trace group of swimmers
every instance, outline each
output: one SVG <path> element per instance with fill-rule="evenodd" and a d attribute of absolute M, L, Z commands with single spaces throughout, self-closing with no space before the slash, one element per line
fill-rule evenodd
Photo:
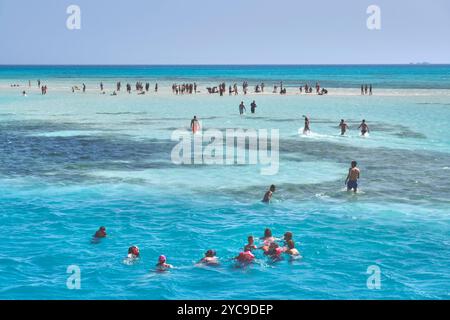
<path fill-rule="evenodd" d="M 366 136 L 370 131 L 369 127 L 366 122 L 366 120 L 362 120 L 362 122 L 358 128 L 359 129 L 361 130 L 361 134 L 362 136 Z M 341 130 L 341 134 L 342 136 L 346 134 L 346 132 L 349 128 L 344 119 L 342 119 L 339 125 L 339 126 Z"/>
<path fill-rule="evenodd" d="M 361 136 L 365 137 L 366 135 L 370 133 L 370 131 L 369 127 L 366 122 L 366 120 L 362 120 L 362 121 L 358 129 L 361 130 Z M 305 122 L 304 127 L 303 134 L 306 135 L 310 134 L 311 130 L 310 123 L 310 118 L 304 115 Z M 341 130 L 341 136 L 344 136 L 349 128 L 348 124 L 346 123 L 344 119 L 342 119 L 338 126 Z"/>
<path fill-rule="evenodd" d="M 245 113 L 246 109 L 245 105 L 243 101 L 242 100 L 239 106 L 239 111 L 240 115 L 243 115 Z M 253 114 L 257 113 L 256 112 L 257 105 L 254 99 L 253 101 L 250 105 L 251 109 L 251 113 Z"/>
<path fill-rule="evenodd" d="M 276 262 L 283 259 L 283 254 L 293 258 L 301 258 L 300 253 L 295 247 L 295 243 L 293 239 L 293 232 L 286 232 L 282 238 L 275 238 L 272 233 L 271 229 L 267 228 L 264 233 L 264 236 L 260 238 L 261 242 L 262 242 L 260 246 L 256 246 L 254 236 L 250 235 L 247 239 L 247 244 L 245 244 L 242 251 L 236 256 L 228 260 L 236 262 L 236 267 L 245 267 L 255 262 L 255 250 L 261 250 L 265 256 L 269 258 L 271 262 Z M 215 250 L 210 249 L 205 252 L 203 257 L 196 263 L 196 266 L 206 265 L 207 266 L 217 266 L 221 264 Z M 139 260 L 141 256 L 139 247 L 133 244 L 128 250 L 124 263 L 131 264 Z M 169 264 L 166 255 L 160 255 L 155 266 L 156 271 L 168 271 L 174 268 L 173 265 Z M 107 237 L 106 227 L 102 226 L 95 233 L 93 237 L 93 243 L 98 243 L 98 241 Z M 278 242 L 282 242 L 281 246 Z"/>
<path fill-rule="evenodd" d="M 360 178 L 361 172 L 362 171 L 358 168 L 358 164 L 357 161 L 352 161 L 347 176 L 345 180 L 345 185 L 347 189 L 348 192 L 352 191 L 355 193 L 359 192 L 358 191 L 358 182 Z M 262 202 L 268 204 L 270 204 L 272 200 L 273 195 L 276 191 L 276 187 L 275 185 L 271 185 L 268 190 L 264 195 Z"/>
<path fill-rule="evenodd" d="M 237 263 L 236 267 L 244 267 L 252 264 L 255 260 L 255 250 L 262 250 L 263 254 L 273 262 L 279 261 L 283 259 L 283 254 L 295 258 L 301 258 L 300 252 L 296 248 L 292 232 L 286 232 L 281 240 L 274 237 L 270 228 L 264 230 L 264 236 L 260 239 L 262 242 L 260 246 L 256 246 L 254 236 L 250 235 L 247 239 L 247 243 L 239 254 L 228 260 L 233 260 Z M 357 161 L 352 161 L 345 183 L 347 187 L 347 191 L 353 191 L 356 193 L 358 189 L 358 182 L 361 172 L 357 165 Z M 220 264 L 215 250 L 210 249 L 205 252 L 204 257 L 201 258 L 196 265 L 203 265 L 216 266 Z M 129 248 L 124 263 L 129 264 L 133 263 L 140 258 L 140 250 L 138 246 L 134 245 Z M 167 257 L 164 255 L 160 255 L 156 264 L 156 271 L 167 271 L 173 268 L 173 265 L 167 263 Z M 93 243 L 97 243 L 99 240 L 107 237 L 106 227 L 102 226 L 95 233 L 93 237 Z M 267 204 L 271 202 L 273 195 L 276 190 L 276 185 L 271 185 L 269 189 L 265 194 L 262 202 Z M 279 244 L 280 241 L 284 241 L 282 245 Z"/>

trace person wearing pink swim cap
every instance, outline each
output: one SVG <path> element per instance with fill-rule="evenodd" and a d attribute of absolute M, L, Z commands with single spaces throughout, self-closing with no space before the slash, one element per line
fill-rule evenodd
<path fill-rule="evenodd" d="M 173 266 L 169 264 L 167 264 L 167 260 L 166 256 L 162 255 L 158 258 L 158 262 L 156 266 L 158 271 L 166 271 L 173 268 Z"/>

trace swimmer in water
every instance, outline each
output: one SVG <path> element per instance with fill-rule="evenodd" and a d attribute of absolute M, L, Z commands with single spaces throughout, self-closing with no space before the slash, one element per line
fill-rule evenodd
<path fill-rule="evenodd" d="M 287 243 L 287 249 L 285 251 L 286 254 L 293 256 L 299 256 L 300 254 L 300 252 L 295 248 L 295 244 L 293 240 L 289 240 Z"/>
<path fill-rule="evenodd" d="M 358 129 L 361 129 L 361 135 L 364 136 L 368 133 L 370 132 L 369 129 L 368 125 L 366 124 L 366 120 L 362 120 L 362 122 Z"/>
<path fill-rule="evenodd" d="M 275 239 L 272 234 L 272 232 L 270 228 L 266 228 L 264 234 L 264 236 L 260 239 L 266 242 L 274 242 L 275 240 Z"/>
<path fill-rule="evenodd" d="M 286 245 L 290 240 L 293 240 L 293 233 L 291 232 L 287 232 L 284 234 L 284 238 L 283 239 Z"/>
<path fill-rule="evenodd" d="M 243 115 L 246 110 L 245 106 L 243 100 L 239 106 L 239 111 L 240 115 Z"/>
<path fill-rule="evenodd" d="M 360 170 L 357 166 L 357 162 L 356 161 L 352 161 L 347 178 L 345 182 L 348 191 L 354 190 L 355 194 L 358 190 L 358 180 L 360 177 Z"/>
<path fill-rule="evenodd" d="M 255 238 L 252 236 L 248 236 L 247 240 L 248 242 L 244 247 L 244 251 L 250 251 L 250 252 L 259 248 L 255 245 Z"/>
<path fill-rule="evenodd" d="M 255 101 L 254 100 L 251 104 L 251 113 L 254 114 L 255 114 L 257 106 Z"/>
<path fill-rule="evenodd" d="M 98 239 L 107 237 L 106 229 L 103 225 L 102 227 L 100 227 L 98 231 L 97 230 L 94 236 L 94 238 Z"/>
<path fill-rule="evenodd" d="M 310 121 L 308 117 L 304 115 L 303 117 L 305 118 L 305 124 L 303 132 L 304 136 L 305 135 L 309 134 L 311 132 L 310 127 Z"/>
<path fill-rule="evenodd" d="M 253 262 L 255 258 L 254 254 L 252 252 L 248 251 L 243 251 L 245 252 L 241 252 L 237 257 L 233 258 L 235 260 L 239 263 L 243 265 L 247 265 Z"/>
<path fill-rule="evenodd" d="M 258 248 L 261 249 L 266 253 L 269 250 L 270 246 L 276 239 L 273 237 L 271 229 L 267 228 L 266 228 L 264 233 L 264 237 L 261 238 L 261 241 L 262 239 L 264 243 L 262 247 Z"/>
<path fill-rule="evenodd" d="M 272 242 L 269 247 L 267 251 L 266 250 L 265 255 L 269 256 L 271 259 L 276 260 L 280 260 L 284 251 L 284 249 L 280 247 L 277 243 L 273 242 Z"/>
<path fill-rule="evenodd" d="M 191 121 L 191 129 L 194 134 L 198 131 L 200 127 L 199 122 L 196 116 L 194 116 L 194 117 Z"/>
<path fill-rule="evenodd" d="M 138 247 L 136 246 L 132 246 L 128 249 L 128 253 L 127 258 L 131 260 L 135 260 L 140 258 L 140 251 Z"/>
<path fill-rule="evenodd" d="M 276 190 L 276 186 L 275 185 L 271 185 L 270 189 L 267 191 L 262 201 L 264 203 L 270 203 L 272 199 L 273 194 Z"/>
<path fill-rule="evenodd" d="M 157 270 L 160 271 L 166 271 L 173 268 L 173 266 L 169 264 L 167 264 L 167 258 L 163 255 L 161 255 L 158 260 L 158 263 L 156 265 Z"/>
<path fill-rule="evenodd" d="M 347 124 L 346 124 L 344 119 L 342 119 L 339 125 L 339 126 L 341 130 L 341 136 L 344 136 L 346 132 L 349 128 Z"/>
<path fill-rule="evenodd" d="M 208 250 L 205 254 L 205 255 L 198 263 L 198 264 L 211 265 L 218 265 L 219 263 L 218 258 L 216 255 L 216 251 L 214 250 Z"/>

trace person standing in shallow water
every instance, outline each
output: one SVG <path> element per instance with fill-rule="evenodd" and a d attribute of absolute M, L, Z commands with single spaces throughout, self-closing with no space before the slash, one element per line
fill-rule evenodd
<path fill-rule="evenodd" d="M 264 197 L 262 202 L 265 203 L 270 203 L 272 199 L 273 194 L 276 190 L 276 186 L 275 185 L 271 185 L 270 189 L 267 191 Z"/>
<path fill-rule="evenodd" d="M 303 133 L 305 135 L 309 134 L 311 132 L 310 127 L 310 121 L 308 117 L 307 116 L 303 116 L 305 119 L 305 123 Z"/>
<path fill-rule="evenodd" d="M 360 177 L 360 170 L 357 166 L 357 162 L 356 161 L 352 161 L 350 170 L 347 177 L 345 183 L 347 187 L 347 191 L 351 191 L 353 190 L 356 194 L 358 190 L 358 181 Z"/>
<path fill-rule="evenodd" d="M 245 106 L 243 100 L 239 106 L 239 111 L 240 115 L 243 115 L 246 110 Z"/>
<path fill-rule="evenodd" d="M 255 114 L 255 113 L 257 106 L 255 101 L 254 100 L 251 104 L 251 113 L 254 114 Z"/>
<path fill-rule="evenodd" d="M 191 121 L 191 129 L 193 133 L 194 134 L 198 132 L 200 128 L 200 125 L 198 120 L 196 116 L 194 116 L 194 117 Z"/>
<path fill-rule="evenodd" d="M 341 130 L 341 136 L 344 136 L 346 132 L 349 128 L 347 124 L 346 124 L 344 119 L 342 119 L 339 125 L 339 126 Z"/>
<path fill-rule="evenodd" d="M 366 125 L 366 120 L 362 120 L 362 122 L 358 129 L 361 129 L 361 135 L 364 136 L 369 133 L 369 128 L 367 124 Z"/>

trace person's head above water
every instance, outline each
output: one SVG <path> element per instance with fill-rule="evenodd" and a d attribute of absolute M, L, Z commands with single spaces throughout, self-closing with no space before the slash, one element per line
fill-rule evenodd
<path fill-rule="evenodd" d="M 131 246 L 128 251 L 128 254 L 132 254 L 134 256 L 139 257 L 140 253 L 140 251 L 138 247 L 136 246 Z"/>
<path fill-rule="evenodd" d="M 248 242 L 249 244 L 253 244 L 254 242 L 254 237 L 252 236 L 248 236 Z"/>
<path fill-rule="evenodd" d="M 357 166 L 357 161 L 352 161 L 351 165 L 353 169 L 354 168 Z"/>
<path fill-rule="evenodd" d="M 215 257 L 216 255 L 216 254 L 215 250 L 209 250 L 205 253 L 205 257 Z"/>
<path fill-rule="evenodd" d="M 106 235 L 106 228 L 103 226 L 102 225 L 96 233 L 95 232 L 95 237 L 98 238 L 102 238 L 106 237 L 107 233 Z"/>
<path fill-rule="evenodd" d="M 159 264 L 163 264 L 166 263 L 167 260 L 166 256 L 162 255 L 160 257 L 159 255 L 158 262 Z"/>
<path fill-rule="evenodd" d="M 272 233 L 271 229 L 267 228 L 266 228 L 264 233 L 264 237 L 267 238 L 272 237 Z"/>
<path fill-rule="evenodd" d="M 276 190 L 276 186 L 275 185 L 271 185 L 270 187 L 270 191 L 275 192 Z"/>
<path fill-rule="evenodd" d="M 291 232 L 286 232 L 284 235 L 284 239 L 285 241 L 289 241 L 293 239 L 293 233 Z"/>
<path fill-rule="evenodd" d="M 363 118 L 362 123 L 365 123 L 367 121 L 364 119 Z"/>

